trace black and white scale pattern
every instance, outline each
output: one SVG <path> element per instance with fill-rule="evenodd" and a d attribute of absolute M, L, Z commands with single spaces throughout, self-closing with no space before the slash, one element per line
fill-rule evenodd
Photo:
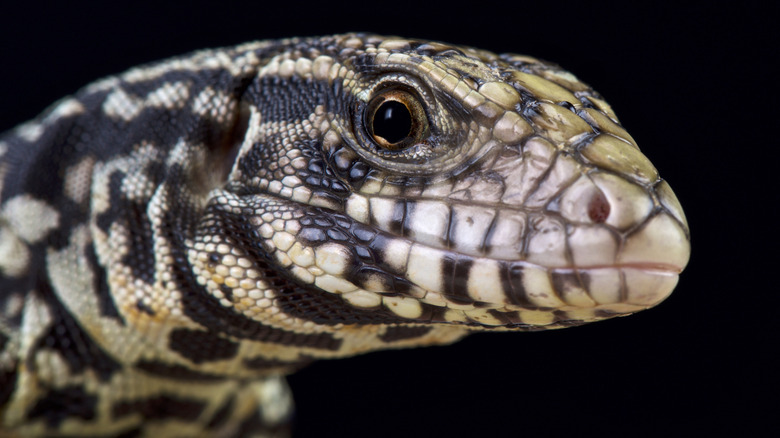
<path fill-rule="evenodd" d="M 245 436 L 284 436 L 293 405 L 282 376 L 320 358 L 344 357 L 373 350 L 450 343 L 475 330 L 535 330 L 565 327 L 636 312 L 659 303 L 671 292 L 689 257 L 689 230 L 682 210 L 671 190 L 597 93 L 557 66 L 520 55 L 502 55 L 439 43 L 351 34 L 330 37 L 263 42 L 201 52 L 145 66 L 93 83 L 0 139 L 0 425 L 10 436 Z M 397 99 L 409 110 L 411 129 L 398 148 L 375 132 L 374 111 L 387 99 Z"/>

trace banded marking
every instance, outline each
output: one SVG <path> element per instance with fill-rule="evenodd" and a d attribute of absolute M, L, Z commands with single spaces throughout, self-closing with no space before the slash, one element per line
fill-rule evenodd
<path fill-rule="evenodd" d="M 229 379 L 229 377 L 220 375 L 213 374 L 195 370 L 182 365 L 168 363 L 157 360 L 142 360 L 135 363 L 134 367 L 142 371 L 152 375 L 169 379 L 185 381 L 214 382 Z"/>
<path fill-rule="evenodd" d="M 41 333 L 34 346 L 34 350 L 53 350 L 65 361 L 71 374 L 82 374 L 89 368 L 95 373 L 100 381 L 105 382 L 109 381 L 113 375 L 122 369 L 122 364 L 105 351 L 80 325 L 77 318 L 72 315 L 57 298 L 47 280 L 39 279 L 36 288 L 51 312 L 52 320 L 45 332 Z M 74 344 L 81 347 L 77 349 L 73 349 Z"/>
<path fill-rule="evenodd" d="M 207 407 L 207 403 L 194 400 L 180 398 L 172 395 L 165 394 L 142 399 L 127 401 L 121 401 L 114 403 L 111 407 L 111 416 L 114 420 L 129 416 L 138 415 L 145 420 L 181 419 L 187 421 L 196 421 Z"/>
<path fill-rule="evenodd" d="M 27 413 L 26 417 L 33 420 L 41 418 L 45 420 L 46 425 L 48 429 L 55 429 L 59 427 L 62 422 L 70 418 L 78 418 L 86 421 L 93 420 L 97 415 L 97 407 L 98 399 L 96 395 L 88 393 L 81 385 L 70 385 L 62 388 L 54 389 L 50 389 L 43 394 Z"/>
<path fill-rule="evenodd" d="M 226 424 L 229 420 L 234 411 L 234 406 L 236 402 L 236 396 L 230 396 L 227 401 L 223 402 L 222 406 L 217 410 L 207 424 L 207 429 L 217 429 Z"/>
<path fill-rule="evenodd" d="M 424 245 L 428 245 L 438 247 L 444 246 L 449 241 L 448 230 L 450 226 L 451 218 L 451 207 L 445 202 L 426 200 L 421 200 L 414 203 L 412 208 L 406 207 L 412 212 L 408 220 L 404 221 L 404 233 L 409 239 Z"/>
<path fill-rule="evenodd" d="M 197 364 L 210 361 L 216 361 L 234 358 L 239 350 L 239 343 L 220 337 L 209 331 L 186 329 L 173 329 L 169 335 L 168 347 L 182 356 Z"/>
<path fill-rule="evenodd" d="M 378 336 L 382 342 L 391 343 L 401 340 L 407 340 L 425 336 L 434 328 L 431 326 L 388 326 L 385 330 L 385 332 Z"/>

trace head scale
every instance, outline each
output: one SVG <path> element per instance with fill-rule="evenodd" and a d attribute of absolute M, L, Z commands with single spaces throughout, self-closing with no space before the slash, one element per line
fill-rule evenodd
<path fill-rule="evenodd" d="M 238 310 L 260 320 L 275 312 L 324 326 L 370 324 L 380 327 L 413 327 L 436 323 L 430 343 L 447 340 L 467 329 L 521 329 L 556 328 L 628 314 L 653 306 L 669 296 L 689 256 L 689 229 L 677 199 L 598 93 L 558 66 L 524 56 L 495 54 L 465 47 L 364 35 L 348 35 L 288 43 L 307 50 L 286 50 L 276 55 L 259 73 L 250 90 L 249 127 L 225 191 L 215 198 L 212 210 L 223 216 L 252 210 L 248 228 L 259 239 L 268 263 L 282 266 L 283 289 L 266 280 L 262 297 Z M 204 249 L 194 258 L 207 284 L 210 273 Z"/>

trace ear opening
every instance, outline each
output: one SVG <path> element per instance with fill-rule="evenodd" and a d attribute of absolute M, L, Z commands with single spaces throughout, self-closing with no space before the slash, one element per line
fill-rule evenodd
<path fill-rule="evenodd" d="M 239 111 L 228 134 L 225 139 L 224 143 L 218 152 L 216 159 L 217 166 L 215 170 L 219 176 L 219 185 L 224 185 L 227 181 L 231 172 L 248 130 L 251 113 L 251 111 L 248 103 L 242 101 L 239 105 Z"/>
<path fill-rule="evenodd" d="M 212 143 L 208 151 L 207 163 L 205 163 L 205 169 L 208 169 L 208 175 L 207 180 L 208 190 L 225 185 L 233 168 L 239 152 L 244 141 L 248 130 L 251 112 L 248 104 L 242 101 L 239 105 L 238 112 L 233 119 L 231 125 L 225 130 L 218 140 Z"/>

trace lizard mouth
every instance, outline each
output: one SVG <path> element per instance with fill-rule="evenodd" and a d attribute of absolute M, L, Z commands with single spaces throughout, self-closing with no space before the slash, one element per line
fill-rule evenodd
<path fill-rule="evenodd" d="M 615 256 L 602 262 L 595 258 L 593 263 L 542 263 L 520 259 L 473 254 L 420 242 L 376 227 L 330 209 L 297 204 L 279 197 L 256 195 L 252 203 L 266 211 L 250 220 L 278 261 L 301 283 L 340 297 L 351 306 L 367 310 L 385 309 L 399 318 L 399 323 L 434 322 L 512 328 L 523 326 L 552 328 L 628 314 L 654 306 L 664 300 L 672 291 L 687 260 L 687 250 L 666 238 L 681 233 L 679 225 L 669 224 L 666 218 L 650 220 L 644 228 L 635 232 L 636 239 L 629 238 Z"/>
<path fill-rule="evenodd" d="M 678 274 L 682 272 L 684 267 L 675 264 L 654 262 L 636 262 L 632 263 L 612 264 L 582 266 L 576 267 L 564 267 L 552 268 L 557 272 L 585 270 L 610 269 L 632 269 L 650 272 L 656 272 L 660 274 Z"/>
<path fill-rule="evenodd" d="M 419 299 L 423 303 L 446 307 L 444 318 L 447 322 L 494 329 L 524 329 L 528 330 L 561 328 L 630 314 L 656 306 L 670 296 L 678 281 L 681 267 L 675 265 L 654 263 L 634 263 L 577 267 L 545 268 L 515 261 L 509 268 L 500 270 L 504 277 L 497 280 L 489 275 L 476 276 L 468 281 L 464 290 L 440 293 L 428 291 Z"/>

